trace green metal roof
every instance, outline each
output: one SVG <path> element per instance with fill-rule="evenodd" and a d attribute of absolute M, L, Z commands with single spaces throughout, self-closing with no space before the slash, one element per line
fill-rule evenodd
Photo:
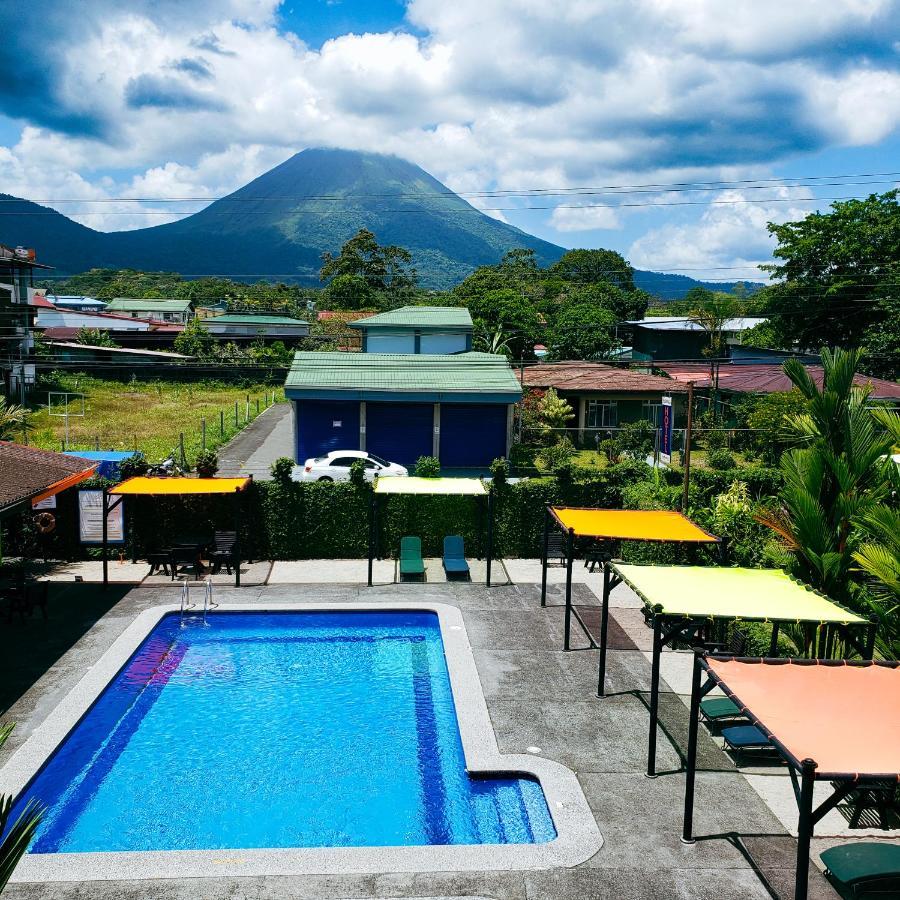
<path fill-rule="evenodd" d="M 287 316 L 271 315 L 239 314 L 225 314 L 221 315 L 208 317 L 202 320 L 206 324 L 264 325 L 308 325 L 306 321 Z"/>
<path fill-rule="evenodd" d="M 347 325 L 352 328 L 420 328 L 429 330 L 438 329 L 472 329 L 473 323 L 468 309 L 461 307 L 406 306 L 401 308 L 354 321 Z"/>
<path fill-rule="evenodd" d="M 512 403 L 521 395 L 521 388 L 505 357 L 479 352 L 470 352 L 451 355 L 411 354 L 375 354 L 344 352 L 301 352 L 296 353 L 285 383 L 286 390 L 369 391 L 423 393 L 431 392 L 448 393 L 508 394 Z"/>
<path fill-rule="evenodd" d="M 183 312 L 189 310 L 192 301 L 186 300 L 155 298 L 142 299 L 122 298 L 114 298 L 106 307 L 107 311 L 113 312 L 120 311 L 135 311 L 150 310 L 162 312 Z"/>

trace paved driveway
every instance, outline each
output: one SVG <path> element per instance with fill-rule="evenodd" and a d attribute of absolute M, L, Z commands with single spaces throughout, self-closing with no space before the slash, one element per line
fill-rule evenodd
<path fill-rule="evenodd" d="M 267 480 L 271 479 L 270 466 L 279 457 L 293 457 L 293 423 L 291 403 L 278 403 L 268 409 L 218 451 L 219 463 L 219 475 L 225 477 L 253 476 L 255 480 Z"/>

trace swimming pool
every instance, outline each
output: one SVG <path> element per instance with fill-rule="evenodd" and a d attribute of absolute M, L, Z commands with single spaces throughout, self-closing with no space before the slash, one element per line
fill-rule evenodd
<path fill-rule="evenodd" d="M 401 847 L 430 845 L 535 844 L 553 841 L 557 835 L 541 786 L 535 779 L 521 776 L 472 777 L 468 774 L 438 616 L 434 611 L 399 610 L 215 612 L 204 626 L 194 619 L 182 626 L 176 614 L 164 614 L 116 676 L 31 781 L 17 803 L 35 795 L 49 807 L 32 847 L 31 854 L 264 848 Z"/>

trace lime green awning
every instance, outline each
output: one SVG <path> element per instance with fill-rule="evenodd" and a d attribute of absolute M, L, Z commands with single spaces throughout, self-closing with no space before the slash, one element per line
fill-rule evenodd
<path fill-rule="evenodd" d="M 825 623 L 860 624 L 867 621 L 790 577 L 781 570 L 761 569 L 611 564 L 611 568 L 651 607 L 661 607 L 663 614 L 733 619 Z"/>
<path fill-rule="evenodd" d="M 476 478 L 456 478 L 390 477 L 378 479 L 375 485 L 375 494 L 436 495 L 464 495 L 479 496 L 487 493 L 484 483 Z"/>

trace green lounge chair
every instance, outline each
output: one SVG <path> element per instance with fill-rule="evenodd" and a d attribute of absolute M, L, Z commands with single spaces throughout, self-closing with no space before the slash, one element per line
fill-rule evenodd
<path fill-rule="evenodd" d="M 826 867 L 826 876 L 843 891 L 849 891 L 852 897 L 871 889 L 873 896 L 899 896 L 891 890 L 882 894 L 877 891 L 892 887 L 900 890 L 900 844 L 883 842 L 856 842 L 831 848 L 821 853 L 821 859 Z"/>
<path fill-rule="evenodd" d="M 463 537 L 456 535 L 444 537 L 443 554 L 443 566 L 448 579 L 455 576 L 459 576 L 465 579 L 470 578 L 470 570 L 465 555 Z"/>
<path fill-rule="evenodd" d="M 406 536 L 401 539 L 399 568 L 401 580 L 414 578 L 418 580 L 425 581 L 425 568 L 421 550 L 421 538 L 413 536 Z"/>
<path fill-rule="evenodd" d="M 740 708 L 730 699 L 726 697 L 711 697 L 700 702 L 700 711 L 703 718 L 708 722 L 713 723 L 723 720 L 743 717 Z"/>

